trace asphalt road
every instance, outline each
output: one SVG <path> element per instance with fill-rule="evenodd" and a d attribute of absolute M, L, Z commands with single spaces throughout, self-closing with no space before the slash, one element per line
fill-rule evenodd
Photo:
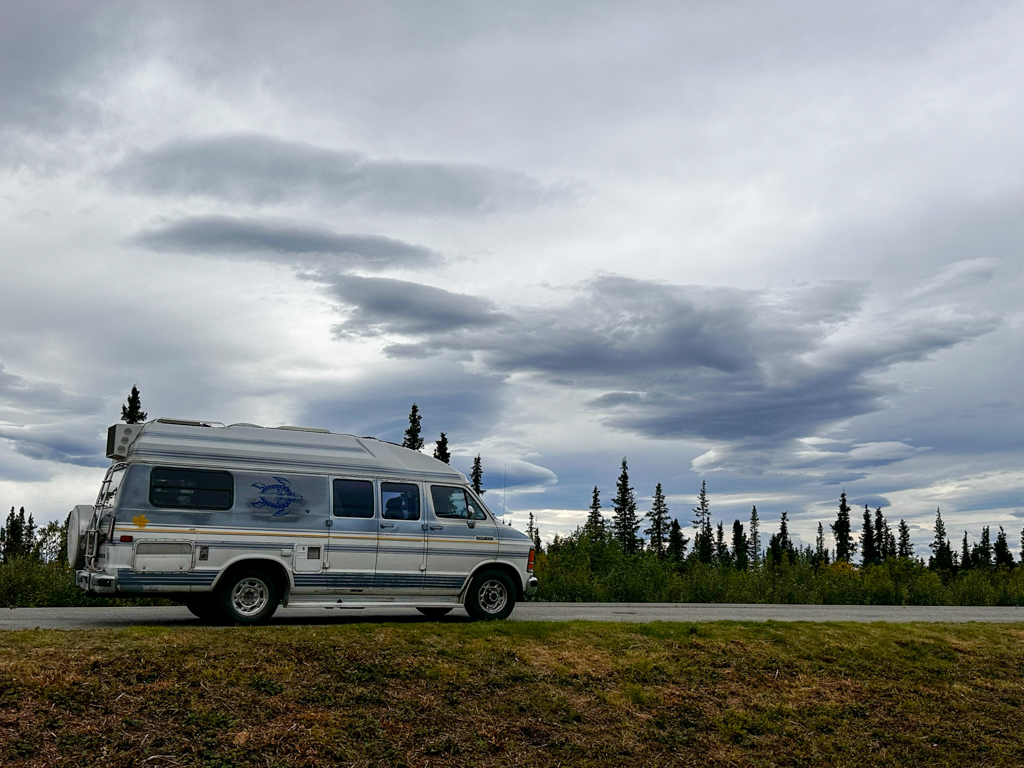
<path fill-rule="evenodd" d="M 560 621 L 581 620 L 623 622 L 679 621 L 684 622 L 735 621 L 884 622 L 1024 622 L 1024 607 L 935 607 L 724 604 L 532 603 L 518 605 L 510 618 L 520 621 Z M 30 608 L 0 609 L 0 630 L 115 628 L 134 626 L 185 626 L 201 624 L 185 607 L 78 608 Z M 428 620 L 413 610 L 383 606 L 362 609 L 280 608 L 271 623 L 279 625 L 335 624 L 359 622 L 420 622 Z M 468 622 L 468 618 L 463 609 L 455 609 L 443 622 Z"/>

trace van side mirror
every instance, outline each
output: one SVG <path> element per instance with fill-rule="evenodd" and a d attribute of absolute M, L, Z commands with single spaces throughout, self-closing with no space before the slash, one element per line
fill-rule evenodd
<path fill-rule="evenodd" d="M 476 511 L 472 504 L 467 505 L 468 509 L 469 518 L 467 520 L 467 524 L 470 529 L 475 528 L 475 519 Z"/>

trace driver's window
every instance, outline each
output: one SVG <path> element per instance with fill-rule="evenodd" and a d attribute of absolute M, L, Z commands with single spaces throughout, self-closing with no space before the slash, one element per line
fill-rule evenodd
<path fill-rule="evenodd" d="M 461 488 L 444 486 L 431 486 L 431 497 L 436 517 L 441 518 L 469 519 L 470 515 L 465 491 Z"/>
<path fill-rule="evenodd" d="M 475 520 L 487 520 L 487 516 L 484 510 L 482 503 L 470 493 L 466 492 L 467 497 L 471 512 L 471 517 Z"/>

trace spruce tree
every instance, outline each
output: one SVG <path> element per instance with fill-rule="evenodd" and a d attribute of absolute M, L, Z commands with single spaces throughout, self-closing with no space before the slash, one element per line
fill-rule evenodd
<path fill-rule="evenodd" d="M 1001 567 L 1014 568 L 1014 559 L 1009 547 L 1004 529 L 1000 526 L 994 548 L 995 566 Z"/>
<path fill-rule="evenodd" d="M 839 507 L 836 521 L 831 527 L 836 543 L 836 561 L 849 561 L 856 552 L 856 548 L 851 530 L 850 508 L 847 503 L 845 491 L 841 491 Z"/>
<path fill-rule="evenodd" d="M 971 568 L 973 564 L 971 559 L 971 555 L 968 542 L 968 534 L 965 529 L 960 556 L 960 565 L 962 569 L 966 570 Z"/>
<path fill-rule="evenodd" d="M 621 463 L 621 471 L 616 486 L 616 494 L 612 501 L 613 511 L 612 527 L 614 536 L 626 554 L 636 554 L 640 549 L 642 542 L 637 535 L 640 525 L 636 510 L 634 490 L 629 483 L 627 460 L 624 456 Z"/>
<path fill-rule="evenodd" d="M 542 552 L 539 524 L 535 520 L 534 514 L 531 510 L 529 514 L 527 532 L 528 537 L 533 541 L 535 550 L 538 553 Z"/>
<path fill-rule="evenodd" d="M 408 417 L 409 425 L 405 431 L 402 446 L 417 451 L 421 450 L 424 446 L 424 442 L 421 436 L 421 416 L 417 404 L 413 403 Z"/>
<path fill-rule="evenodd" d="M 694 539 L 694 551 L 701 563 L 710 564 L 714 557 L 714 549 L 713 532 L 710 514 L 710 506 L 706 492 L 706 482 L 702 480 L 702 484 L 698 499 L 699 506 L 693 509 L 695 516 L 693 523 L 696 533 Z"/>
<path fill-rule="evenodd" d="M 126 405 L 122 405 L 121 420 L 127 424 L 139 424 L 146 421 L 148 414 L 141 410 L 141 400 L 139 391 L 136 385 L 133 385 Z"/>
<path fill-rule="evenodd" d="M 979 543 L 972 547 L 971 556 L 972 567 L 985 568 L 990 567 L 992 563 L 992 550 L 989 526 L 985 526 L 982 531 Z"/>
<path fill-rule="evenodd" d="M 732 537 L 732 548 L 735 568 L 743 572 L 749 568 L 748 543 L 743 524 L 737 519 L 733 522 Z"/>
<path fill-rule="evenodd" d="M 818 521 L 818 526 L 815 544 L 815 549 L 812 558 L 812 564 L 816 567 L 829 564 L 830 560 L 830 554 L 828 549 L 825 544 L 825 540 L 822 523 Z"/>
<path fill-rule="evenodd" d="M 883 562 L 887 559 L 891 559 L 896 557 L 896 543 L 890 526 L 887 520 L 882 514 L 882 510 L 879 506 L 875 511 L 874 520 L 875 549 L 878 562 Z"/>
<path fill-rule="evenodd" d="M 952 571 L 954 567 L 954 559 L 951 544 L 947 537 L 945 525 L 941 517 L 941 509 L 937 508 L 933 542 L 929 546 L 933 553 L 929 560 L 929 568 L 941 571 Z"/>
<path fill-rule="evenodd" d="M 670 524 L 667 551 L 668 560 L 674 564 L 678 565 L 682 563 L 686 556 L 689 539 L 683 535 L 681 527 L 677 519 L 673 518 Z"/>
<path fill-rule="evenodd" d="M 439 438 L 436 443 L 433 453 L 433 457 L 447 464 L 450 464 L 451 455 L 449 449 L 447 437 L 445 432 L 441 432 Z"/>
<path fill-rule="evenodd" d="M 759 520 L 756 506 L 752 506 L 752 510 L 750 518 L 749 531 L 748 556 L 749 561 L 752 566 L 757 567 L 761 564 L 762 556 L 759 528 Z M 1024 532 L 1022 532 L 1022 541 L 1024 541 Z"/>
<path fill-rule="evenodd" d="M 789 558 L 790 563 L 795 563 L 797 558 L 797 552 L 788 531 L 788 511 L 784 511 L 781 516 L 779 533 L 772 535 L 769 542 L 769 551 L 771 555 L 772 563 L 777 566 L 782 563 L 783 559 Z"/>
<path fill-rule="evenodd" d="M 881 554 L 883 560 L 894 560 L 897 556 L 897 541 L 886 518 L 884 521 L 884 530 L 885 534 L 884 541 L 884 547 Z"/>
<path fill-rule="evenodd" d="M 648 549 L 656 555 L 659 560 L 665 559 L 669 524 L 669 512 L 660 482 L 655 488 L 651 511 L 646 515 L 650 521 L 651 527 L 643 531 L 649 536 L 648 543 Z"/>
<path fill-rule="evenodd" d="M 876 547 L 876 539 L 870 510 L 865 504 L 863 516 L 863 530 L 860 541 L 862 556 L 862 566 L 878 564 L 879 560 L 878 553 Z"/>
<path fill-rule="evenodd" d="M 898 528 L 898 532 L 899 538 L 898 542 L 897 555 L 900 558 L 910 559 L 914 557 L 914 552 L 913 545 L 910 538 L 910 531 L 909 526 L 904 519 L 901 519 Z"/>
<path fill-rule="evenodd" d="M 732 556 L 725 538 L 724 527 L 723 523 L 719 521 L 716 528 L 715 549 L 715 554 L 714 556 L 716 564 L 722 567 L 731 567 L 732 563 Z"/>
<path fill-rule="evenodd" d="M 25 507 L 21 507 L 18 514 L 12 506 L 4 527 L 0 527 L 0 561 L 7 563 L 15 559 L 32 555 L 36 546 L 36 527 L 32 513 L 26 517 Z"/>
<path fill-rule="evenodd" d="M 594 486 L 592 494 L 592 500 L 587 520 L 584 527 L 585 532 L 593 539 L 601 539 L 604 537 L 606 528 L 605 521 L 601 512 L 601 506 L 599 490 L 597 486 Z"/>
<path fill-rule="evenodd" d="M 472 488 L 477 494 L 481 496 L 486 492 L 482 487 L 482 463 L 480 453 L 473 460 L 470 477 Z"/>

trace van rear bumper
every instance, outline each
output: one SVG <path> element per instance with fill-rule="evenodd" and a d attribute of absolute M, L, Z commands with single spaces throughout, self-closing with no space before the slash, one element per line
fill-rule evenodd
<path fill-rule="evenodd" d="M 94 572 L 86 570 L 77 570 L 75 581 L 77 587 L 86 591 L 101 594 L 112 594 L 116 592 L 117 588 L 117 576 L 99 572 Z"/>

